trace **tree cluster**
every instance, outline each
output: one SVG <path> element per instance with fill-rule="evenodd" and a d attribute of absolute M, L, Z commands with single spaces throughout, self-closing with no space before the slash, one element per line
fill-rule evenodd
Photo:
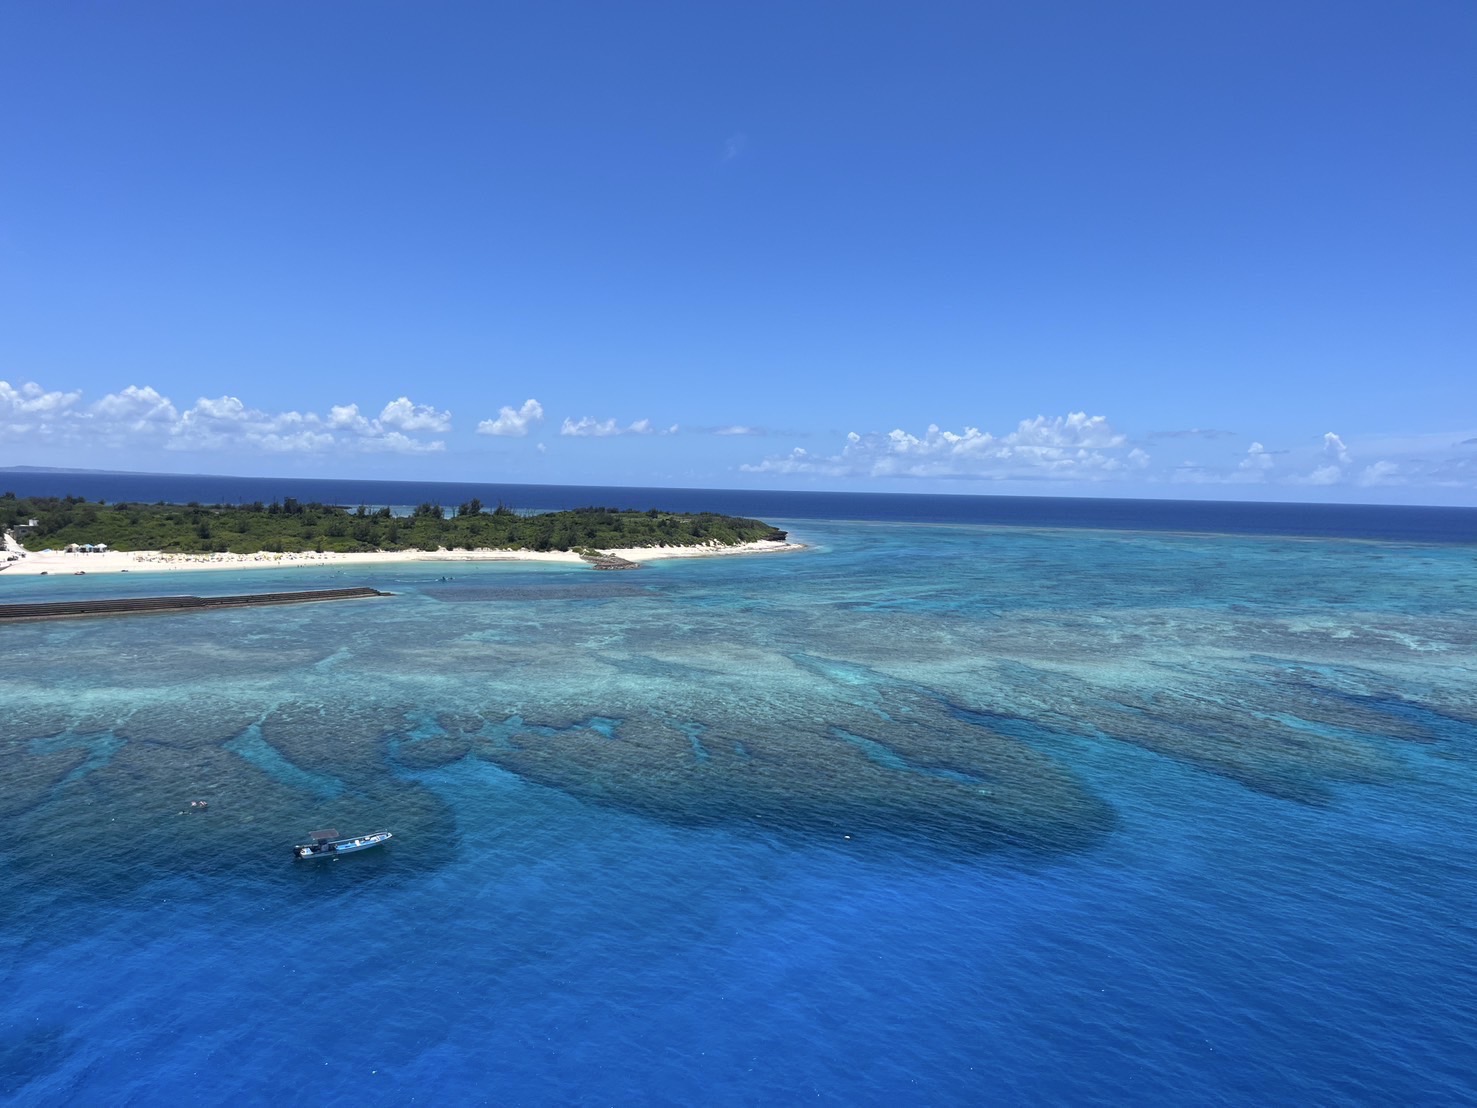
<path fill-rule="evenodd" d="M 385 507 L 349 509 L 286 498 L 278 502 L 237 505 L 106 504 L 78 498 L 19 498 L 8 492 L 0 500 L 0 528 L 13 529 L 35 519 L 38 526 L 20 538 L 32 549 L 101 542 L 116 550 L 158 550 L 178 553 L 348 552 L 454 549 L 589 550 L 665 545 L 734 544 L 765 539 L 784 539 L 785 533 L 761 521 L 707 513 L 643 512 L 594 507 L 526 515 L 501 504 L 487 512 L 476 498 L 449 512 L 439 504 L 418 504 L 407 517 Z"/>

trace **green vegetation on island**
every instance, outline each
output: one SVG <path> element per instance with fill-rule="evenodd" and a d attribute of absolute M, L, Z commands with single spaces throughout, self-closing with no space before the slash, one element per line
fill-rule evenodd
<path fill-rule="evenodd" d="M 80 498 L 18 498 L 13 492 L 0 495 L 0 529 L 10 530 L 31 549 L 90 544 L 121 551 L 156 550 L 173 553 L 354 552 L 454 549 L 490 549 L 593 552 L 606 549 L 661 546 L 732 545 L 761 540 L 783 540 L 787 533 L 761 521 L 709 513 L 680 513 L 589 508 L 525 515 L 501 504 L 489 511 L 475 498 L 448 512 L 435 503 L 419 504 L 409 516 L 397 516 L 387 508 L 346 508 L 286 499 L 277 502 L 214 506 L 91 502 Z"/>

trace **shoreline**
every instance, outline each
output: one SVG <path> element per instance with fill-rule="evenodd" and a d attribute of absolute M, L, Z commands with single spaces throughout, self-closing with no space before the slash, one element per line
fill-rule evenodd
<path fill-rule="evenodd" d="M 6 535 L 5 553 L 25 553 L 19 561 L 0 563 L 0 581 L 9 576 L 66 575 L 131 572 L 147 573 L 168 572 L 415 563 L 541 562 L 548 564 L 582 564 L 582 555 L 572 551 L 556 551 L 440 549 L 434 552 L 413 550 L 346 553 L 323 552 L 234 554 L 175 554 L 156 551 L 114 551 L 87 553 L 58 551 L 30 552 Z M 715 544 L 626 548 L 600 551 L 634 562 L 679 558 L 791 552 L 805 549 L 805 544 L 763 540 L 727 546 Z"/>

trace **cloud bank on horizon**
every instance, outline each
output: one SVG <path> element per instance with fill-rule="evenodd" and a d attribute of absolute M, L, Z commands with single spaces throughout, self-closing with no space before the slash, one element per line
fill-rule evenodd
<path fill-rule="evenodd" d="M 998 433 L 968 424 L 955 431 L 932 423 L 919 434 L 901 428 L 847 432 L 832 450 L 796 445 L 786 452 L 746 457 L 702 475 L 705 484 L 762 483 L 800 487 L 871 487 L 995 491 L 1050 488 L 1122 495 L 1184 495 L 1188 492 L 1276 490 L 1307 496 L 1321 490 L 1449 492 L 1454 503 L 1477 488 L 1477 437 L 1470 432 L 1370 437 L 1351 443 L 1334 431 L 1312 432 L 1295 442 L 1271 448 L 1258 438 L 1239 448 L 1236 431 L 1191 429 L 1133 434 L 1114 426 L 1105 415 L 1078 412 L 1020 419 L 1012 430 Z M 556 432 L 537 433 L 545 423 L 545 406 L 533 397 L 476 422 L 470 436 L 459 433 L 452 413 L 399 395 L 368 416 L 353 402 L 330 406 L 326 412 L 253 408 L 235 396 L 201 397 L 185 407 L 150 386 L 129 386 L 89 401 L 81 389 L 49 389 L 34 381 L 15 384 L 0 379 L 0 455 L 7 463 L 106 468 L 169 468 L 171 457 L 249 470 L 264 458 L 349 459 L 371 456 L 438 456 L 450 462 L 475 455 L 474 435 L 504 439 L 526 459 L 545 466 L 559 440 L 605 440 L 606 457 L 584 455 L 581 470 L 545 474 L 547 480 L 583 483 L 608 473 L 621 439 L 711 438 L 739 443 L 757 438 L 802 437 L 734 423 L 685 431 L 676 423 L 660 428 L 650 419 L 563 417 Z M 1199 459 L 1186 458 L 1186 443 L 1200 446 Z"/>

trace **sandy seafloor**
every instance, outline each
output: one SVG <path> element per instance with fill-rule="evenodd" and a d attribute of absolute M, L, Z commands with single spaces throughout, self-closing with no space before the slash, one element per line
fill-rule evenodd
<path fill-rule="evenodd" d="M 787 525 L 811 549 L 784 557 L 673 560 L 614 575 L 561 565 L 355 565 L 193 575 L 192 593 L 368 585 L 396 593 L 388 600 L 0 626 L 0 1098 L 20 1104 L 493 1104 L 1470 1103 L 1477 1095 L 1477 861 L 1477 555 L 1471 546 L 806 521 Z M 6 601 L 179 591 L 166 574 L 0 581 Z M 309 829 L 383 827 L 397 835 L 388 849 L 311 865 L 292 862 L 288 846 Z"/>

